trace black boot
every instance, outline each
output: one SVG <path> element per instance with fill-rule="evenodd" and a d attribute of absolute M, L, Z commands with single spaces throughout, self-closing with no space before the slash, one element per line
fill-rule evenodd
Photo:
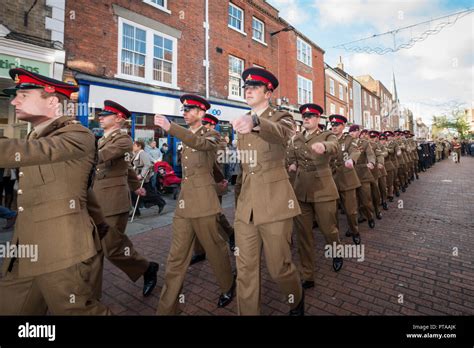
<path fill-rule="evenodd" d="M 404 186 L 402 186 L 402 190 L 401 188 L 402 192 L 406 192 L 406 187 Z"/>
<path fill-rule="evenodd" d="M 150 262 L 148 268 L 145 272 L 143 276 L 144 277 L 143 296 L 147 297 L 148 296 L 149 296 L 155 287 L 157 282 L 157 275 L 159 268 L 159 264 L 158 264 L 154 262 Z"/>
<path fill-rule="evenodd" d="M 199 254 L 193 255 L 191 259 L 190 264 L 191 265 L 198 263 L 205 260 L 206 259 L 206 255 L 204 252 L 203 254 Z"/>
<path fill-rule="evenodd" d="M 398 189 L 395 193 L 396 196 L 399 197 L 400 197 L 400 192 Z"/>
<path fill-rule="evenodd" d="M 389 202 L 393 202 L 394 198 L 395 197 L 392 196 L 388 197 Z"/>
<path fill-rule="evenodd" d="M 382 202 L 382 206 L 384 210 L 388 210 L 388 207 L 387 202 Z M 393 197 L 392 200 L 393 202 Z"/>
<path fill-rule="evenodd" d="M 219 296 L 218 305 L 219 308 L 222 308 L 226 306 L 230 303 L 231 303 L 235 294 L 236 282 L 236 280 L 235 275 L 233 281 L 231 288 L 228 292 L 224 293 Z"/>
<path fill-rule="evenodd" d="M 333 268 L 335 272 L 336 272 L 340 271 L 343 265 L 343 258 L 341 257 L 336 257 L 334 258 L 333 259 Z"/>
<path fill-rule="evenodd" d="M 314 281 L 304 280 L 306 281 L 302 281 L 302 287 L 305 289 L 313 288 L 315 286 L 315 282 Z"/>
<path fill-rule="evenodd" d="M 368 222 L 368 224 L 371 229 L 375 228 L 375 223 L 374 219 L 370 219 Z"/>
<path fill-rule="evenodd" d="M 377 212 L 376 214 L 376 218 L 379 220 L 383 219 L 382 218 L 382 216 L 381 212 Z"/>
<path fill-rule="evenodd" d="M 358 235 L 353 235 L 352 238 L 354 242 L 354 244 L 359 245 L 360 245 L 361 241 L 361 239 L 360 234 L 356 234 Z"/>
<path fill-rule="evenodd" d="M 365 218 L 361 216 L 361 217 L 358 218 L 358 223 L 361 223 L 367 221 L 366 218 Z"/>
<path fill-rule="evenodd" d="M 420 175 L 416 174 L 416 179 L 419 180 L 419 176 Z"/>
<path fill-rule="evenodd" d="M 305 293 L 304 295 L 304 290 L 301 291 L 303 291 L 302 296 L 302 298 L 300 302 L 295 308 L 290 310 L 289 315 L 290 316 L 304 316 L 304 299 Z"/>
<path fill-rule="evenodd" d="M 352 235 L 352 233 L 349 228 L 347 231 L 346 229 L 345 236 L 347 237 L 351 237 Z"/>

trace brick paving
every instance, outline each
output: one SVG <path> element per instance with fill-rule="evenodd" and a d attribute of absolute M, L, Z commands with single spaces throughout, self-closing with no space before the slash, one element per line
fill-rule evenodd
<path fill-rule="evenodd" d="M 420 175 L 420 180 L 416 180 L 398 200 L 389 204 L 389 211 L 383 212 L 383 220 L 377 221 L 375 230 L 369 229 L 366 223 L 361 224 L 361 233 L 365 250 L 365 261 L 359 262 L 354 259 L 346 259 L 342 270 L 338 273 L 333 272 L 331 259 L 324 258 L 324 241 L 320 232 L 315 228 L 316 248 L 316 286 L 306 292 L 306 314 L 312 315 L 474 315 L 474 188 L 472 177 L 474 158 L 463 157 L 460 166 L 449 160 L 444 160 Z M 106 261 L 104 276 L 104 291 L 103 300 L 117 315 L 151 315 L 155 313 L 162 285 L 166 260 L 171 240 L 171 224 L 154 230 L 133 236 L 132 240 L 139 251 L 151 259 L 159 262 L 161 266 L 157 288 L 149 299 L 141 296 L 142 279 L 134 284 L 119 270 Z M 207 260 L 189 268 L 184 285 L 185 304 L 180 305 L 183 315 L 236 315 L 236 304 L 234 300 L 227 308 L 220 309 L 216 306 L 219 290 Z M 262 262 L 262 315 L 285 315 L 288 310 L 281 295 Z M 340 216 L 341 238 L 345 243 L 351 243 L 351 239 L 344 236 L 347 225 L 343 214 Z M 225 212 L 229 219 L 233 219 L 233 208 L 226 208 Z M 296 249 L 293 248 L 294 260 L 298 260 Z M 398 302 L 403 296 L 403 303 Z"/>

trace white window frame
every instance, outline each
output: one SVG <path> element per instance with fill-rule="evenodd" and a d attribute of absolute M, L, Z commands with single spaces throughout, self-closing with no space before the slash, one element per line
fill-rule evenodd
<path fill-rule="evenodd" d="M 238 60 L 242 62 L 242 72 L 245 68 L 245 61 L 242 59 L 233 55 L 228 55 L 228 64 L 227 68 L 229 80 L 228 83 L 228 99 L 232 100 L 241 101 L 245 101 L 245 97 L 243 88 L 241 88 L 242 87 L 244 82 L 240 73 L 238 77 L 237 74 L 233 77 L 239 78 L 241 82 L 240 87 L 241 95 L 241 96 L 232 95 L 231 92 L 232 91 L 231 87 L 230 76 L 231 78 L 230 69 L 230 61 L 231 57 Z"/>
<path fill-rule="evenodd" d="M 301 105 L 314 102 L 313 101 L 313 84 L 312 80 L 303 77 L 299 75 L 298 76 L 297 86 L 298 92 L 298 103 Z M 309 94 L 308 98 L 303 98 L 303 96 L 300 92 L 300 90 L 303 90 Z M 306 90 L 303 88 L 305 84 L 310 89 Z"/>
<path fill-rule="evenodd" d="M 264 45 L 264 46 L 268 46 L 266 42 L 265 41 L 265 23 L 259 19 L 255 17 L 252 17 L 252 39 L 257 42 Z M 255 37 L 254 36 L 254 26 L 253 28 L 254 21 L 261 23 L 262 27 L 262 36 L 263 40 L 260 40 Z"/>
<path fill-rule="evenodd" d="M 123 18 L 119 16 L 118 41 L 117 68 L 117 73 L 114 77 L 128 80 L 163 87 L 180 90 L 177 84 L 178 47 L 178 43 L 176 38 L 141 25 Z M 124 74 L 121 70 L 121 61 L 123 34 L 123 25 L 126 24 L 133 26 L 146 32 L 145 72 L 145 76 L 144 78 L 136 76 Z M 167 83 L 153 80 L 154 38 L 153 35 L 158 35 L 170 40 L 173 42 L 172 77 L 172 83 Z"/>
<path fill-rule="evenodd" d="M 135 126 L 146 126 L 146 116 L 148 115 L 142 114 L 136 114 L 135 117 Z M 137 121 L 138 117 L 142 117 L 143 118 L 143 122 L 142 123 L 138 123 Z"/>
<path fill-rule="evenodd" d="M 374 98 L 374 106 L 376 111 L 378 111 L 377 100 L 378 99 Z"/>
<path fill-rule="evenodd" d="M 372 102 L 372 97 L 373 96 L 369 95 L 369 105 L 371 109 L 373 107 Z"/>
<path fill-rule="evenodd" d="M 332 103 L 330 105 L 330 110 L 331 114 L 336 114 L 336 105 Z"/>
<path fill-rule="evenodd" d="M 344 101 L 344 86 L 341 84 L 339 84 L 339 99 L 343 101 Z"/>
<path fill-rule="evenodd" d="M 351 87 L 349 90 L 350 100 L 353 100 L 353 92 Z"/>
<path fill-rule="evenodd" d="M 364 106 L 367 106 L 367 94 L 364 90 Z"/>
<path fill-rule="evenodd" d="M 353 119 L 353 110 L 354 109 L 350 108 L 350 121 L 354 120 Z"/>
<path fill-rule="evenodd" d="M 298 61 L 302 62 L 310 67 L 312 67 L 312 49 L 311 45 L 310 45 L 299 37 L 297 37 L 297 57 Z M 308 49 L 307 56 L 307 61 L 305 61 L 302 54 L 303 50 L 303 48 L 304 48 Z"/>
<path fill-rule="evenodd" d="M 232 7 L 242 12 L 242 27 L 243 28 L 239 29 L 230 25 L 228 19 L 229 15 L 230 16 L 229 12 L 229 8 L 227 8 L 227 21 L 228 27 L 240 33 L 245 36 L 247 36 L 247 34 L 245 31 L 245 13 L 243 9 L 237 6 L 231 2 L 229 0 L 229 7 Z"/>
<path fill-rule="evenodd" d="M 335 81 L 331 78 L 329 78 L 330 86 L 330 94 L 334 96 L 335 96 Z"/>
<path fill-rule="evenodd" d="M 171 14 L 171 11 L 167 8 L 168 2 L 168 0 L 163 0 L 164 4 L 164 6 L 162 6 L 153 2 L 152 0 L 143 0 L 143 2 L 160 10 L 169 14 Z"/>
<path fill-rule="evenodd" d="M 345 111 L 344 107 L 340 107 L 339 110 L 339 114 L 343 116 L 345 116 Z"/>

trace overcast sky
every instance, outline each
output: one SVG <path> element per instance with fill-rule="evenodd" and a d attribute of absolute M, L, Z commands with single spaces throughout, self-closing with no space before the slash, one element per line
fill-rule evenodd
<path fill-rule="evenodd" d="M 469 0 L 266 0 L 280 11 L 280 16 L 284 18 L 326 51 L 325 62 L 335 67 L 341 55 L 347 72 L 354 76 L 369 74 L 391 89 L 392 69 L 395 73 L 399 99 L 403 105 L 410 107 L 416 117 L 422 117 L 425 123 L 431 124 L 433 114 L 445 111 L 452 105 L 463 103 L 468 107 L 474 107 L 474 12 L 458 19 L 454 24 L 447 26 L 435 35 L 429 36 L 423 41 L 417 43 L 411 48 L 383 55 L 352 52 L 332 47 L 345 43 L 426 21 L 474 7 L 474 1 Z M 406 30 L 401 31 L 394 37 L 398 46 L 423 36 L 425 32 L 436 28 L 454 20 L 453 16 Z M 393 47 L 394 35 L 386 35 L 364 41 L 348 46 L 362 48 Z"/>

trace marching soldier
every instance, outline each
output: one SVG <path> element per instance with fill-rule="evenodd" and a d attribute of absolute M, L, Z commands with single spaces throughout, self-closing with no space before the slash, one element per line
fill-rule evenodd
<path fill-rule="evenodd" d="M 14 139 L 0 139 L 0 167 L 20 167 L 18 197 L 18 216 L 11 244 L 20 247 L 37 246 L 39 256 L 35 259 L 20 257 L 6 258 L 3 263 L 3 277 L 0 281 L 0 315 L 45 315 L 48 311 L 54 315 L 104 315 L 111 314 L 109 309 L 98 301 L 93 292 L 94 285 L 89 275 L 100 267 L 100 237 L 87 208 L 88 192 L 91 185 L 96 148 L 94 133 L 62 114 L 63 105 L 78 88 L 72 85 L 18 68 L 9 70 L 17 86 L 3 91 L 16 97 L 10 103 L 15 106 L 18 119 L 32 123 L 34 128 L 26 140 Z"/>
<path fill-rule="evenodd" d="M 361 153 L 356 163 L 356 169 L 361 185 L 357 190 L 357 193 L 360 210 L 364 217 L 359 219 L 358 222 L 362 222 L 367 220 L 370 228 L 375 228 L 374 210 L 371 193 L 371 184 L 374 180 L 371 170 L 373 170 L 376 162 L 376 157 L 368 141 L 359 138 L 361 132 L 359 125 L 352 125 L 349 130 L 350 135 L 355 139 L 355 143 Z"/>
<path fill-rule="evenodd" d="M 222 212 L 218 214 L 218 226 L 220 235 L 227 241 L 228 241 L 231 251 L 234 251 L 235 245 L 234 229 Z M 219 201 L 222 207 L 222 199 L 227 189 L 228 183 L 218 163 L 216 162 L 213 167 L 213 175 L 217 190 Z M 192 256 L 190 264 L 193 265 L 206 259 L 205 251 L 197 238 L 194 245 L 194 255 Z M 207 128 L 214 130 L 219 121 L 214 115 L 206 114 L 202 120 L 202 125 Z M 222 139 L 220 151 L 226 151 L 226 143 L 224 139 Z"/>
<path fill-rule="evenodd" d="M 217 151 L 221 142 L 219 132 L 202 126 L 202 119 L 210 107 L 209 101 L 194 95 L 183 95 L 180 99 L 183 105 L 185 122 L 190 126 L 189 130 L 175 123 L 170 123 L 165 116 L 155 114 L 155 124 L 170 134 L 180 139 L 183 143 L 182 161 L 183 179 L 173 222 L 173 239 L 167 262 L 164 285 L 162 289 L 157 311 L 158 315 L 170 315 L 177 314 L 178 298 L 183 284 L 184 278 L 192 256 L 194 242 L 197 238 L 204 249 L 222 291 L 218 301 L 218 307 L 224 307 L 232 301 L 234 295 L 235 285 L 226 243 L 218 232 L 217 217 L 221 210 L 212 173 L 216 159 Z"/>
<path fill-rule="evenodd" d="M 348 237 L 352 236 L 353 241 L 357 245 L 361 243 L 361 239 L 358 226 L 357 215 L 357 198 L 356 191 L 361 185 L 355 169 L 355 165 L 360 155 L 360 152 L 354 139 L 348 134 L 343 132 L 348 119 L 341 115 L 332 115 L 329 117 L 332 127 L 332 131 L 338 140 L 338 149 L 337 156 L 333 158 L 332 165 L 333 176 L 339 193 L 341 203 L 346 215 L 349 228 L 345 235 Z M 338 221 L 337 210 L 336 212 L 336 221 Z"/>
<path fill-rule="evenodd" d="M 381 199 L 381 190 L 379 187 L 379 178 L 383 175 L 384 167 L 383 168 L 384 161 L 384 157 L 379 145 L 376 140 L 380 134 L 378 131 L 372 130 L 370 132 L 366 132 L 362 137 L 368 141 L 374 153 L 376 158 L 376 162 L 372 170 L 372 174 L 375 180 L 370 182 L 371 191 L 371 195 L 375 213 L 377 219 L 383 219 L 380 211 Z"/>
<path fill-rule="evenodd" d="M 124 272 L 135 283 L 142 275 L 144 280 L 143 295 L 148 297 L 156 285 L 159 266 L 156 262 L 150 262 L 138 253 L 125 233 L 128 221 L 130 206 L 130 194 L 129 183 L 133 184 L 132 190 L 138 195 L 144 195 L 144 189 L 140 188 L 140 183 L 135 173 L 130 166 L 130 161 L 132 154 L 132 140 L 125 129 L 121 129 L 132 115 L 125 107 L 107 99 L 104 103 L 104 109 L 98 113 L 100 125 L 104 130 L 104 136 L 98 140 L 98 161 L 96 169 L 95 182 L 93 189 L 96 197 L 102 209 L 107 224 L 112 227 L 102 240 L 102 244 L 105 256 L 109 261 Z M 101 290 L 99 285 L 97 293 L 100 299 Z M 127 178 L 132 175 L 132 181 Z"/>
<path fill-rule="evenodd" d="M 295 227 L 298 244 L 298 251 L 300 258 L 300 271 L 303 289 L 314 288 L 314 253 L 313 220 L 317 222 L 318 226 L 324 237 L 327 245 L 340 244 L 336 218 L 337 212 L 337 201 L 339 197 L 329 164 L 332 156 L 336 156 L 338 150 L 337 137 L 328 131 L 322 131 L 318 126 L 323 111 L 322 107 L 316 104 L 303 104 L 299 110 L 302 115 L 304 131 L 296 136 L 291 148 L 294 158 L 290 166 L 297 173 L 294 185 L 294 190 L 301 209 L 301 214 L 294 218 Z M 333 269 L 337 272 L 342 268 L 343 262 L 342 257 L 333 257 Z"/>
<path fill-rule="evenodd" d="M 399 167 L 397 175 L 398 178 L 399 186 L 400 187 L 402 192 L 406 192 L 407 185 L 407 174 L 406 176 L 407 161 L 405 153 L 406 149 L 405 145 L 401 137 L 402 137 L 403 132 L 397 129 L 394 133 L 397 144 L 401 152 L 400 151 L 400 156 L 398 158 L 399 163 Z"/>
<path fill-rule="evenodd" d="M 394 191 L 394 177 L 396 168 L 394 162 L 393 157 L 396 161 L 396 150 L 392 147 L 393 142 L 388 142 L 389 133 L 392 137 L 394 135 L 391 131 L 387 131 L 379 135 L 379 141 L 383 152 L 385 157 L 384 162 L 384 166 L 387 174 L 386 177 L 386 191 L 387 197 L 390 202 L 393 202 L 394 196 L 393 197 Z M 383 205 L 384 211 L 388 209 L 386 201 L 384 207 Z"/>
<path fill-rule="evenodd" d="M 395 133 L 391 131 L 386 131 L 385 134 L 387 135 L 388 145 L 387 149 L 389 153 L 389 157 L 392 162 L 394 166 L 393 175 L 393 187 L 392 191 L 388 185 L 388 197 L 390 202 L 392 202 L 394 192 L 397 197 L 401 196 L 400 195 L 400 182 L 398 176 L 398 171 L 400 167 L 401 151 L 395 137 Z M 390 183 L 390 179 L 388 183 Z"/>
<path fill-rule="evenodd" d="M 378 132 L 378 136 L 375 140 L 378 146 L 381 156 L 383 156 L 383 163 L 379 168 L 380 172 L 380 176 L 378 182 L 379 189 L 382 206 L 384 210 L 388 210 L 387 197 L 388 196 L 387 179 L 388 173 L 386 168 L 388 160 L 388 151 L 384 145 L 381 142 L 382 138 L 385 142 L 387 138 L 383 133 Z"/>
<path fill-rule="evenodd" d="M 256 158 L 258 163 L 242 163 L 242 185 L 235 216 L 236 246 L 239 252 L 236 257 L 237 269 L 237 285 L 238 311 L 240 315 L 258 315 L 260 311 L 260 265 L 262 247 L 270 275 L 284 294 L 290 306 L 290 315 L 304 315 L 304 295 L 297 269 L 293 263 L 290 246 L 293 218 L 301 213 L 297 199 L 289 181 L 289 177 L 285 167 L 286 147 L 292 134 L 293 118 L 289 113 L 275 110 L 269 104 L 273 92 L 278 86 L 278 78 L 263 68 L 249 68 L 243 72 L 245 95 L 248 105 L 252 108 L 251 112 L 239 117 L 232 122 L 234 128 L 238 133 L 238 150 L 251 153 L 252 158 Z"/>

